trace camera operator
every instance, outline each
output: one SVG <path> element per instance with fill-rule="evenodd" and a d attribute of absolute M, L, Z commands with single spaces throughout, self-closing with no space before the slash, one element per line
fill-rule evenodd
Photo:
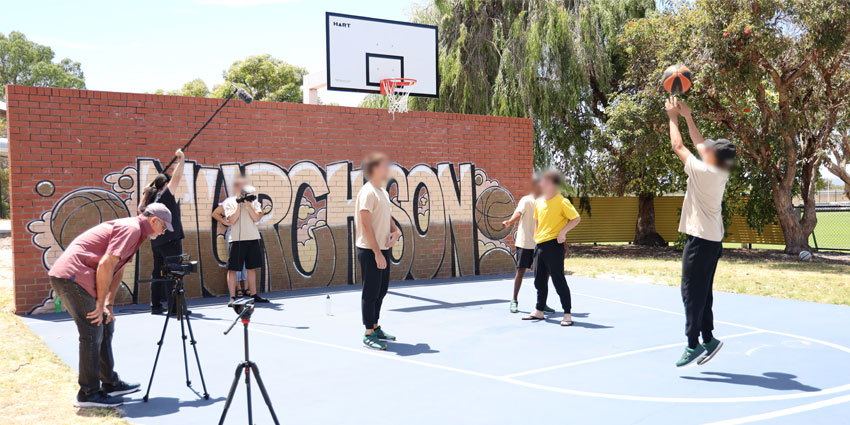
<path fill-rule="evenodd" d="M 48 274 L 55 295 L 60 298 L 76 324 L 79 335 L 79 389 L 75 404 L 80 407 L 112 407 L 124 403 L 119 396 L 139 391 L 139 384 L 123 382 L 113 370 L 114 360 L 111 346 L 114 329 L 113 303 L 123 275 L 124 268 L 147 238 L 154 239 L 167 231 L 173 231 L 170 211 L 162 204 L 152 203 L 138 216 L 113 220 L 99 224 L 76 237 L 51 267 Z"/>
<path fill-rule="evenodd" d="M 184 162 L 184 154 L 179 148 L 175 153 L 177 160 L 173 173 L 173 178 L 165 174 L 157 175 L 152 185 L 144 189 L 139 207 L 139 213 L 143 212 L 146 205 L 156 202 L 160 203 L 167 207 L 171 214 L 173 221 L 173 231 L 167 231 L 162 235 L 151 241 L 153 260 L 152 281 L 150 285 L 151 299 L 151 314 L 162 314 L 164 310 L 161 304 L 164 300 L 169 308 L 168 314 L 173 316 L 175 307 L 171 304 L 170 299 L 174 283 L 155 280 L 165 278 L 166 263 L 165 258 L 182 254 L 182 240 L 184 236 L 181 220 L 180 207 L 175 195 L 183 176 Z M 188 314 L 189 310 L 183 309 Z"/>
<path fill-rule="evenodd" d="M 236 299 L 236 290 L 237 274 L 245 265 L 246 269 L 249 296 L 259 303 L 266 303 L 270 301 L 259 296 L 256 287 L 256 270 L 262 266 L 263 253 L 260 241 L 260 234 L 256 224 L 263 216 L 261 204 L 257 201 L 256 189 L 248 184 L 244 177 L 237 177 L 234 182 L 233 193 L 237 194 L 226 199 L 222 204 L 226 220 L 231 227 L 228 239 L 230 250 L 228 261 L 227 281 L 231 302 Z"/>

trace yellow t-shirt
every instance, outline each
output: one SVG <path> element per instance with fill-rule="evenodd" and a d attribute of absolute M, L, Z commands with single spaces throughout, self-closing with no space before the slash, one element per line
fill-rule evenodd
<path fill-rule="evenodd" d="M 568 220 L 576 219 L 580 215 L 570 202 L 558 193 L 556 196 L 548 200 L 543 197 L 537 199 L 535 203 L 535 208 L 534 217 L 538 224 L 535 236 L 535 243 L 538 244 L 557 238 L 558 234 L 566 224 Z"/>

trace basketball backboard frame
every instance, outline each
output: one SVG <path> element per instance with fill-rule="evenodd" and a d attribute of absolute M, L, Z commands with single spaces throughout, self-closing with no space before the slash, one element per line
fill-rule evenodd
<path fill-rule="evenodd" d="M 413 78 L 418 81 L 411 91 L 410 96 L 438 98 L 439 92 L 438 27 L 416 23 L 382 19 L 330 12 L 326 12 L 326 60 L 327 90 L 380 94 L 380 80 L 384 78 Z M 361 38 L 347 37 L 343 40 L 337 40 L 341 30 L 349 30 L 352 24 L 363 23 L 358 34 Z M 337 44 L 344 44 L 348 48 L 341 52 Z M 427 51 L 433 49 L 433 60 Z M 342 59 L 342 55 L 348 56 L 347 60 Z M 433 33 L 433 46 L 430 40 Z M 378 28 L 382 29 L 379 36 Z"/>

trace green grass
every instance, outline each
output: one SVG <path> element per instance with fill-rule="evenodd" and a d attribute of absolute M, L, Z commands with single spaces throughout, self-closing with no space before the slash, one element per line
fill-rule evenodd
<path fill-rule="evenodd" d="M 801 262 L 780 254 L 762 255 L 749 259 L 730 253 L 719 262 L 715 280 L 714 289 L 719 291 L 749 294 L 835 304 L 850 305 L 850 262 L 828 262 L 818 259 L 811 262 Z M 585 253 L 577 250 L 566 259 L 566 270 L 572 275 L 612 279 L 623 281 L 637 281 L 662 285 L 678 286 L 681 278 L 681 259 L 675 254 L 646 256 L 642 255 L 610 253 L 601 255 L 596 252 Z"/>
<path fill-rule="evenodd" d="M 817 241 L 817 245 L 820 250 L 837 249 L 845 249 L 850 250 L 850 210 L 845 211 L 838 211 L 828 212 L 822 211 L 817 213 L 818 222 L 813 235 L 810 239 L 810 245 L 815 248 L 815 238 Z"/>

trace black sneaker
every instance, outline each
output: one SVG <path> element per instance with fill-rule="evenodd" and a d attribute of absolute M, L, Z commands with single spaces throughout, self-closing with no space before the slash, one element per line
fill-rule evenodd
<path fill-rule="evenodd" d="M 119 397 L 113 397 L 109 396 L 103 391 L 99 391 L 86 396 L 81 392 L 79 392 L 73 406 L 80 407 L 117 407 L 123 405 L 123 399 Z"/>
<path fill-rule="evenodd" d="M 160 305 L 153 305 L 155 306 L 151 306 L 151 314 L 154 315 L 160 315 L 164 313 L 165 311 L 165 309 Z"/>
<path fill-rule="evenodd" d="M 112 386 L 114 385 L 104 384 L 102 387 L 103 391 L 110 397 L 115 397 L 124 395 L 136 392 L 140 390 L 140 383 L 129 383 L 119 379 L 119 384 Z"/>
<path fill-rule="evenodd" d="M 255 294 L 251 296 L 253 299 L 255 303 L 268 303 L 271 301 L 267 299 L 262 297 L 257 294 Z"/>

